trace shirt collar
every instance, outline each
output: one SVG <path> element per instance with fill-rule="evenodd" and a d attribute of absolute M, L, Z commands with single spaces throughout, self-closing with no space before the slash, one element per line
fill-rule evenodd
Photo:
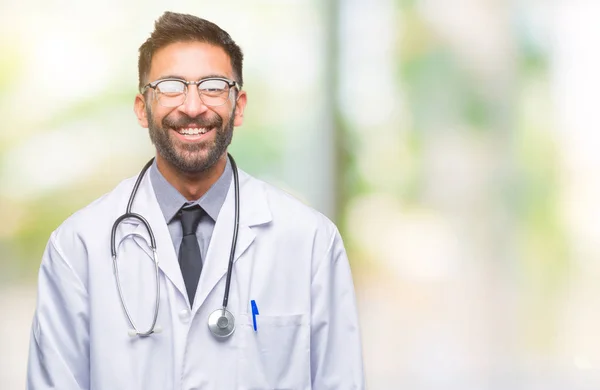
<path fill-rule="evenodd" d="M 157 168 L 156 161 L 154 161 L 150 169 L 150 175 L 152 186 L 156 196 L 157 200 L 166 222 L 169 223 L 177 213 L 183 206 L 189 206 L 198 205 L 216 222 L 218 215 L 227 195 L 230 185 L 232 177 L 232 170 L 229 158 L 227 158 L 226 166 L 222 174 L 219 178 L 200 199 L 193 201 L 189 201 L 174 188 L 164 177 Z"/>

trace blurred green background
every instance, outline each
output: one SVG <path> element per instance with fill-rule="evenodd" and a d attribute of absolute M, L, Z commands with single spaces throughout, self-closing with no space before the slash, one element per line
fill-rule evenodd
<path fill-rule="evenodd" d="M 600 35 L 600 1 L 407 0 L 328 0 L 122 1 L 0 1 L 0 268 L 0 388 L 23 389 L 30 323 L 35 301 L 37 269 L 48 236 L 66 217 L 114 187 L 122 179 L 135 175 L 153 151 L 146 131 L 138 127 L 132 109 L 137 83 L 137 51 L 164 10 L 191 13 L 215 22 L 230 33 L 245 51 L 245 85 L 249 98 L 244 127 L 237 128 L 231 150 L 242 169 L 291 192 L 336 221 L 343 234 L 353 268 L 361 320 L 367 381 L 369 389 L 583 389 L 600 387 L 600 283 L 600 226 L 595 217 L 600 214 L 600 146 L 597 91 L 600 86 L 600 50 L 594 39 Z"/>

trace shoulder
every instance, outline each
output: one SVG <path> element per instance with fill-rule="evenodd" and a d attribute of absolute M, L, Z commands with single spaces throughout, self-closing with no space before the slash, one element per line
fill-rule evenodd
<path fill-rule="evenodd" d="M 288 230 L 298 233 L 316 234 L 333 239 L 338 232 L 336 225 L 325 215 L 301 201 L 291 194 L 279 188 L 245 173 L 240 170 L 240 182 L 245 184 L 250 189 L 249 193 L 251 194 L 249 202 L 258 201 L 255 197 L 264 197 L 268 208 L 272 216 L 272 223 L 278 227 L 284 227 Z"/>
<path fill-rule="evenodd" d="M 99 229 L 106 230 L 107 225 L 111 223 L 120 215 L 124 213 L 127 203 L 128 197 L 137 176 L 122 181 L 113 189 L 109 192 L 101 196 L 89 204 L 70 215 L 53 233 L 51 237 L 55 242 L 60 241 L 65 244 L 83 235 L 92 234 L 96 234 Z"/>
<path fill-rule="evenodd" d="M 264 202 L 271 215 L 271 219 L 256 232 L 261 236 L 260 240 L 263 244 L 268 245 L 271 251 L 281 251 L 281 256 L 287 257 L 291 256 L 301 260 L 297 264 L 310 264 L 312 269 L 311 275 L 316 275 L 318 269 L 335 264 L 348 264 L 345 246 L 337 226 L 325 215 L 304 203 L 285 191 L 263 181 L 244 174 L 240 174 L 240 183 L 242 192 L 245 187 L 250 189 L 240 199 L 249 198 L 245 204 L 241 202 L 240 207 L 252 207 L 254 202 L 260 208 Z M 306 262 L 307 258 L 312 260 Z"/>
<path fill-rule="evenodd" d="M 41 267 L 63 269 L 69 269 L 76 274 L 85 287 L 88 274 L 88 260 L 91 253 L 100 250 L 109 251 L 109 247 L 105 244 L 109 238 L 112 224 L 117 217 L 124 212 L 128 198 L 128 192 L 133 186 L 135 178 L 124 180 L 110 192 L 102 196 L 70 216 L 57 228 L 52 232 L 42 259 Z"/>

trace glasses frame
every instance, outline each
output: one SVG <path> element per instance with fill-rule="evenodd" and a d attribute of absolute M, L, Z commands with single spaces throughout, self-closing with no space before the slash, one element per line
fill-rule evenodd
<path fill-rule="evenodd" d="M 154 99 L 157 100 L 160 105 L 166 108 L 175 108 L 180 106 L 184 104 L 187 99 L 187 95 L 189 90 L 189 85 L 195 85 L 199 87 L 201 83 L 212 80 L 219 80 L 223 81 L 227 83 L 229 88 L 227 99 L 224 100 L 224 102 L 218 105 L 208 104 L 204 101 L 203 97 L 203 93 L 201 92 L 200 88 L 196 88 L 198 92 L 200 98 L 204 105 L 211 107 L 219 107 L 225 105 L 231 93 L 232 88 L 236 88 L 238 92 L 241 91 L 241 86 L 236 81 L 221 77 L 211 77 L 203 79 L 196 81 L 188 81 L 183 79 L 177 78 L 169 78 L 159 79 L 154 81 L 147 84 L 142 88 L 141 93 L 144 95 L 148 88 L 152 88 L 156 92 L 157 87 L 161 82 L 168 81 L 178 81 L 185 84 L 184 96 L 185 95 L 184 99 L 181 104 L 174 106 L 165 106 L 161 104 L 158 98 L 159 94 L 154 93 Z"/>

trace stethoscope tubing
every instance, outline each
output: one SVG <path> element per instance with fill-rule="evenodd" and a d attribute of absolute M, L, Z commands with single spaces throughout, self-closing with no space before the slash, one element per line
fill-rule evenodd
<path fill-rule="evenodd" d="M 125 213 L 116 219 L 111 230 L 111 254 L 113 262 L 113 271 L 120 301 L 122 308 L 129 323 L 132 328 L 129 332 L 131 336 L 135 336 L 146 337 L 159 331 L 156 325 L 159 310 L 160 294 L 160 285 L 158 259 L 156 247 L 156 240 L 152 229 L 149 223 L 142 215 L 131 212 L 134 200 L 142 180 L 148 170 L 154 161 L 153 157 L 145 165 L 138 176 L 130 195 Z M 150 240 L 150 246 L 153 253 L 153 260 L 155 268 L 156 296 L 154 313 L 152 323 L 148 330 L 144 332 L 138 330 L 126 305 L 120 281 L 117 262 L 116 233 L 119 224 L 126 219 L 135 219 L 141 222 L 148 231 Z M 234 181 L 235 215 L 234 224 L 234 229 L 226 279 L 226 283 L 223 301 L 223 308 L 217 310 L 223 312 L 222 316 L 225 317 L 225 313 L 229 313 L 232 324 L 234 321 L 233 315 L 226 310 L 228 303 L 231 279 L 239 226 L 239 180 L 237 166 L 232 156 L 228 153 L 228 157 L 232 166 Z M 215 333 L 209 323 L 209 327 L 215 336 L 220 337 L 224 336 Z M 230 335 L 233 331 L 233 327 L 230 332 L 226 335 Z"/>
<path fill-rule="evenodd" d="M 234 262 L 239 226 L 239 180 L 237 166 L 234 160 L 230 154 L 229 156 L 230 162 L 231 162 L 234 179 L 234 197 L 235 203 L 234 230 L 232 240 L 231 248 L 228 265 L 228 268 L 226 276 L 226 280 L 225 291 L 223 301 L 223 310 L 227 309 L 229 295 L 232 272 L 233 262 Z"/>

